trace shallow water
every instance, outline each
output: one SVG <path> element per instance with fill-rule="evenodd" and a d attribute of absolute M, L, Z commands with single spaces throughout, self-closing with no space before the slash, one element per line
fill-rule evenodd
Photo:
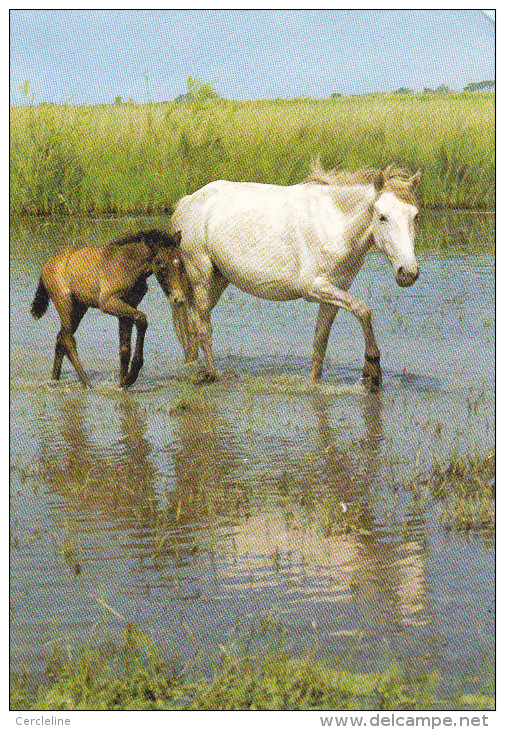
<path fill-rule="evenodd" d="M 454 454 L 481 453 L 494 444 L 494 217 L 490 213 L 426 213 L 419 237 L 441 239 L 443 247 L 420 248 L 421 279 L 411 289 L 397 288 L 387 261 L 372 253 L 352 290 L 370 302 L 382 357 L 384 384 L 380 394 L 366 394 L 359 381 L 364 346 L 359 325 L 351 316 L 340 312 L 334 323 L 322 382 L 314 387 L 307 378 L 316 307 L 303 302 L 280 304 L 260 301 L 229 287 L 214 313 L 214 343 L 221 380 L 200 384 L 198 368 L 183 368 L 167 302 L 155 281 L 141 306 L 149 318 L 144 367 L 134 388 L 124 393 L 117 386 L 117 321 L 89 310 L 77 333 L 78 350 L 94 390 L 83 392 L 67 360 L 59 384 L 49 381 L 58 319 L 52 305 L 42 321 L 33 321 L 28 314 L 40 269 L 49 255 L 68 242 L 101 243 L 124 231 L 168 224 L 165 219 L 13 222 L 11 246 L 11 586 L 12 668 L 42 672 L 55 640 L 67 645 L 119 634 L 129 621 L 183 658 L 245 638 L 255 621 L 262 626 L 282 624 L 295 653 L 312 646 L 323 656 L 337 656 L 352 646 L 354 663 L 369 667 L 384 655 L 432 658 L 448 678 L 471 672 L 493 645 L 494 551 L 482 538 L 445 532 L 434 500 L 417 509 L 408 486 L 412 478 Z M 333 528 L 343 514 L 357 519 L 347 531 Z"/>

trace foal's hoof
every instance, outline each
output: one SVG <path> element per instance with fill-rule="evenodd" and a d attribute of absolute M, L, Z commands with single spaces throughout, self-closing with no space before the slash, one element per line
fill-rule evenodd
<path fill-rule="evenodd" d="M 382 385 L 382 374 L 380 364 L 380 357 L 366 357 L 362 375 L 363 384 L 366 390 L 372 393 L 378 392 Z"/>
<path fill-rule="evenodd" d="M 372 393 L 376 393 L 380 391 L 382 384 L 382 379 L 376 377 L 372 378 L 364 377 L 363 375 L 362 381 L 365 388 L 368 392 Z"/>
<path fill-rule="evenodd" d="M 122 385 L 122 387 L 126 389 L 127 388 L 131 386 L 137 381 L 139 373 L 135 373 L 128 375 L 128 376 Z"/>
<path fill-rule="evenodd" d="M 216 371 L 211 372 L 207 371 L 206 371 L 203 382 L 207 383 L 211 383 L 216 381 L 220 379 Z"/>
<path fill-rule="evenodd" d="M 124 378 L 120 379 L 119 383 L 119 387 L 124 390 L 128 388 L 135 383 L 138 377 L 138 373 L 128 373 Z"/>

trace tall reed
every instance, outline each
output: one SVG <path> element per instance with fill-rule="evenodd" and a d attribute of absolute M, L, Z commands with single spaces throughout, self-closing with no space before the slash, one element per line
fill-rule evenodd
<path fill-rule="evenodd" d="M 411 169 L 422 168 L 425 206 L 487 208 L 494 206 L 494 94 L 432 94 L 408 95 L 379 94 L 323 100 L 304 99 L 239 102 L 214 99 L 185 103 L 171 102 L 145 105 L 125 104 L 75 107 L 44 104 L 11 108 L 11 212 L 18 214 L 76 213 L 85 214 L 122 213 L 171 213 L 178 198 L 215 179 L 245 180 L 288 185 L 302 180 L 312 158 L 320 154 L 324 165 L 352 168 L 365 165 L 380 167 L 392 161 Z"/>

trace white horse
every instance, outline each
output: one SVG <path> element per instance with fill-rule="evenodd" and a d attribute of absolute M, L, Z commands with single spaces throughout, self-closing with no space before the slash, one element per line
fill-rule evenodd
<path fill-rule="evenodd" d="M 182 236 L 180 247 L 193 293 L 191 321 L 184 344 L 186 361 L 197 360 L 200 345 L 205 355 L 209 375 L 215 378 L 216 372 L 212 351 L 211 311 L 229 283 L 257 297 L 278 301 L 301 298 L 320 304 L 313 348 L 311 378 L 320 379 L 331 326 L 339 307 L 354 313 L 362 326 L 365 342 L 364 384 L 374 391 L 381 385 L 380 353 L 373 333 L 370 310 L 366 303 L 348 292 L 372 242 L 388 256 L 398 285 L 409 286 L 416 281 L 419 271 L 414 251 L 414 221 L 418 215 L 416 193 L 421 176 L 419 171 L 413 175 L 390 166 L 384 170 L 362 169 L 354 173 L 323 170 L 317 160 L 304 183 L 288 186 L 279 186 L 244 182 L 216 181 L 181 199 L 175 209 L 171 224 L 172 231 L 180 231 Z"/>

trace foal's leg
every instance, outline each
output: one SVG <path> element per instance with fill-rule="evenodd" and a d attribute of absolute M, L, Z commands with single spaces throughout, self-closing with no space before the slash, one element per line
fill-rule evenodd
<path fill-rule="evenodd" d="M 136 348 L 129 375 L 128 375 L 124 384 L 125 387 L 132 384 L 137 378 L 143 362 L 142 357 L 144 339 L 148 324 L 146 315 L 142 312 L 126 303 L 116 295 L 111 295 L 104 298 L 100 297 L 99 302 L 100 309 L 105 313 L 118 317 L 119 319 L 124 318 L 131 320 L 137 329 L 137 341 Z"/>
<path fill-rule="evenodd" d="M 371 312 L 367 304 L 362 300 L 336 287 L 320 277 L 312 286 L 304 298 L 309 301 L 323 303 L 343 308 L 353 313 L 359 321 L 363 330 L 365 341 L 365 361 L 363 371 L 363 379 L 365 387 L 370 390 L 375 391 L 381 386 L 382 378 L 380 364 L 380 352 L 373 332 L 371 320 Z"/>
<path fill-rule="evenodd" d="M 66 351 L 62 341 L 61 333 L 59 333 L 57 337 L 55 349 L 55 357 L 53 366 L 52 377 L 53 380 L 60 380 L 62 363 Z M 73 303 L 71 317 L 71 334 L 73 335 L 77 329 L 82 319 L 88 308 L 82 304 L 73 299 Z"/>
<path fill-rule="evenodd" d="M 56 340 L 55 349 L 55 354 L 52 372 L 52 380 L 59 380 L 61 376 L 62 363 L 65 353 L 65 349 L 62 343 L 61 338 L 61 333 L 58 333 Z"/>
<path fill-rule="evenodd" d="M 61 323 L 61 328 L 57 337 L 57 341 L 55 351 L 55 359 L 53 367 L 53 378 L 58 379 L 61 373 L 61 363 L 63 356 L 62 351 L 68 357 L 74 367 L 81 382 L 84 387 L 91 387 L 90 382 L 85 374 L 77 354 L 76 343 L 73 335 L 79 324 L 87 308 L 75 301 L 71 294 L 62 294 L 53 296 L 53 301 L 60 317 Z"/>
<path fill-rule="evenodd" d="M 147 319 L 145 328 L 137 327 L 137 333 L 135 351 L 130 366 L 130 370 L 125 383 L 125 387 L 127 387 L 135 382 L 143 365 L 144 359 L 143 361 L 144 340 L 147 327 Z"/>
<path fill-rule="evenodd" d="M 120 369 L 120 386 L 125 388 L 129 368 L 131 353 L 131 337 L 133 325 L 133 320 L 125 317 L 119 317 L 119 347 Z"/>
<path fill-rule="evenodd" d="M 321 379 L 324 358 L 326 353 L 331 327 L 338 310 L 336 306 L 321 303 L 319 307 L 313 346 L 313 350 L 311 374 L 311 379 L 317 380 Z"/>

